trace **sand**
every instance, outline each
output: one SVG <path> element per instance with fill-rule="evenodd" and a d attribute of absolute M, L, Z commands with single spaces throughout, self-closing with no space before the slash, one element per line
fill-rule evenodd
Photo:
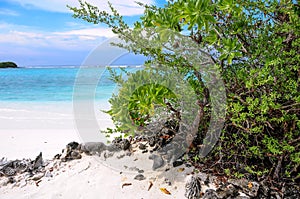
<path fill-rule="evenodd" d="M 164 181 L 164 178 L 158 177 L 159 172 L 155 172 L 147 175 L 147 179 L 140 181 L 134 179 L 136 174 L 124 173 L 121 174 L 120 172 L 105 166 L 96 158 L 91 156 L 86 156 L 81 159 L 68 162 L 61 166 L 60 174 L 51 178 L 44 177 L 38 185 L 30 184 L 22 188 L 18 187 L 13 188 L 9 185 L 0 189 L 1 195 L 1 199 L 12 199 L 10 198 L 27 199 L 37 198 L 46 199 L 121 199 L 125 198 L 132 199 L 138 199 L 142 198 L 146 199 L 159 198 L 184 198 L 184 184 L 182 179 L 186 176 L 186 173 L 179 173 L 178 179 L 182 181 L 173 182 L 171 186 L 167 185 Z M 162 192 L 159 188 L 166 188 L 172 195 L 168 195 Z M 149 191 L 148 191 L 150 181 L 154 184 Z M 131 185 L 121 187 L 126 183 Z M 173 173 L 177 171 L 169 171 Z"/>
<path fill-rule="evenodd" d="M 108 110 L 109 106 L 107 102 L 101 103 L 96 103 L 94 109 L 94 114 L 89 117 L 94 118 L 97 123 L 93 129 L 78 129 L 74 115 L 72 102 L 0 102 L 0 145 L 1 149 L 0 153 L 0 157 L 6 157 L 10 159 L 23 158 L 34 158 L 41 150 L 45 158 L 52 158 L 55 153 L 59 153 L 64 146 L 69 142 L 74 141 L 80 142 L 95 141 L 105 141 L 104 137 L 99 130 L 103 130 L 109 127 L 111 128 L 114 126 L 109 116 L 99 110 Z M 92 136 L 88 133 L 92 131 Z"/>
<path fill-rule="evenodd" d="M 138 174 L 135 170 L 131 172 L 122 170 L 126 161 L 116 166 L 115 162 L 107 164 L 100 157 L 88 156 L 83 156 L 82 159 L 72 161 L 60 164 L 53 177 L 43 177 L 38 187 L 35 183 L 30 183 L 23 187 L 19 185 L 15 187 L 11 184 L 0 187 L 0 199 L 10 199 L 14 198 L 23 199 L 86 199 L 121 199 L 126 198 L 130 199 L 175 198 L 184 198 L 184 180 L 190 171 L 187 167 L 183 172 L 179 172 L 177 168 L 171 168 L 166 175 L 163 171 L 151 171 L 152 160 L 148 160 L 146 156 L 136 163 L 145 165 L 145 180 L 139 181 L 133 178 Z M 81 142 L 85 140 L 95 138 L 83 135 L 77 128 L 72 115 L 72 104 L 66 104 L 10 103 L 0 103 L 1 116 L 0 125 L 0 142 L 1 150 L 0 157 L 6 157 L 11 160 L 16 159 L 29 158 L 34 159 L 42 151 L 44 159 L 51 159 L 65 147 L 67 143 L 74 141 Z M 113 127 L 112 122 L 108 116 L 99 111 L 95 116 L 99 122 L 100 128 L 104 129 L 108 127 Z M 172 185 L 168 186 L 164 181 L 167 175 L 172 179 Z M 159 188 L 165 188 L 170 191 L 171 195 L 164 194 Z M 150 180 L 154 186 L 148 191 Z M 123 183 L 130 183 L 131 185 L 122 187 Z M 99 139 L 94 141 L 103 141 L 101 135 Z M 132 156 L 130 164 L 136 164 L 133 161 Z M 96 135 L 100 132 L 96 129 Z M 99 106 L 94 109 L 99 110 Z"/>

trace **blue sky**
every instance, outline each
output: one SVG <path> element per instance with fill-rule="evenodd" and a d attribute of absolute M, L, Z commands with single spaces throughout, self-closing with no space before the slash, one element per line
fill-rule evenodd
<path fill-rule="evenodd" d="M 92 51 L 104 41 L 115 36 L 106 26 L 90 24 L 78 19 L 72 18 L 72 14 L 65 5 L 78 6 L 78 0 L 0 0 L 0 61 L 14 61 L 20 66 L 40 66 L 63 65 L 80 65 Z M 110 0 L 120 13 L 125 16 L 125 20 L 130 23 L 139 19 L 139 16 L 143 13 L 143 9 L 134 3 L 134 0 Z M 116 62 L 116 64 L 141 64 L 143 59 L 139 57 L 134 58 L 129 56 Z M 107 0 L 87 0 L 87 1 L 104 9 L 107 9 Z M 138 0 L 141 2 L 152 4 L 157 4 L 159 1 L 151 0 Z M 160 0 L 161 3 L 166 1 Z"/>

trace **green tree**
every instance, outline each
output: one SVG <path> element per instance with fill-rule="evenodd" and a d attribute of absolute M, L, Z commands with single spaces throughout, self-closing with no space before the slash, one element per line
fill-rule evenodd
<path fill-rule="evenodd" d="M 80 8 L 71 8 L 74 12 L 74 17 L 83 19 L 89 22 L 107 24 L 121 39 L 132 42 L 128 45 L 119 45 L 132 52 L 139 53 L 152 58 L 148 63 L 158 63 L 175 69 L 182 73 L 187 74 L 190 82 L 198 96 L 199 102 L 199 107 L 202 111 L 197 142 L 201 145 L 201 139 L 208 128 L 211 112 L 211 97 L 205 79 L 205 74 L 209 76 L 209 71 L 201 71 L 182 56 L 178 56 L 175 52 L 182 44 L 176 43 L 176 39 L 170 31 L 187 36 L 209 55 L 214 64 L 221 72 L 221 76 L 225 84 L 227 96 L 226 118 L 221 137 L 218 144 L 208 157 L 199 161 L 211 160 L 206 161 L 206 165 L 213 164 L 215 169 L 230 169 L 232 173 L 242 172 L 245 168 L 251 175 L 269 177 L 277 180 L 283 177 L 299 181 L 300 176 L 299 172 L 300 158 L 299 146 L 300 134 L 300 90 L 299 86 L 300 72 L 299 62 L 300 58 L 300 10 L 297 1 L 284 0 L 280 1 L 271 0 L 263 1 L 237 0 L 222 0 L 218 1 L 200 0 L 179 0 L 170 1 L 162 7 L 141 4 L 145 9 L 144 15 L 134 24 L 134 28 L 130 29 L 123 19 L 110 4 L 111 14 L 85 2 L 80 2 Z M 154 28 L 159 35 L 159 39 L 165 41 L 171 41 L 172 47 L 155 45 L 145 47 L 143 38 L 137 39 L 140 29 Z"/>
<path fill-rule="evenodd" d="M 18 67 L 17 64 L 16 64 L 13 62 L 0 62 L 0 68 L 17 68 Z"/>

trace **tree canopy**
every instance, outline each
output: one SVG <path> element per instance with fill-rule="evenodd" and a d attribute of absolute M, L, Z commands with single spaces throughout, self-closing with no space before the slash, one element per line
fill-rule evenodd
<path fill-rule="evenodd" d="M 0 62 L 0 68 L 17 68 L 18 67 L 17 64 L 16 64 L 13 62 Z"/>

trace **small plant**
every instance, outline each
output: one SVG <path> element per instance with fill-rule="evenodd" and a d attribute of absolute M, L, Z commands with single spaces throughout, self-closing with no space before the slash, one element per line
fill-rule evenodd
<path fill-rule="evenodd" d="M 230 173 L 230 169 L 226 168 L 225 170 L 224 168 L 224 173 L 228 176 L 230 176 L 231 172 Z"/>
<path fill-rule="evenodd" d="M 169 89 L 173 87 L 168 80 L 168 78 L 165 78 L 162 73 L 159 73 L 154 70 L 148 69 L 146 70 L 141 70 L 134 73 L 126 73 L 127 77 L 127 81 L 122 78 L 122 74 L 116 75 L 116 73 L 111 73 L 114 81 L 120 85 L 118 94 L 112 96 L 109 102 L 111 105 L 111 109 L 107 113 L 111 116 L 113 121 L 117 127 L 117 131 L 127 134 L 133 134 L 140 128 L 145 126 L 154 119 L 159 121 L 162 112 L 171 114 L 172 112 L 170 108 L 176 103 L 176 95 Z M 163 85 L 158 83 L 156 82 L 163 82 Z"/>

